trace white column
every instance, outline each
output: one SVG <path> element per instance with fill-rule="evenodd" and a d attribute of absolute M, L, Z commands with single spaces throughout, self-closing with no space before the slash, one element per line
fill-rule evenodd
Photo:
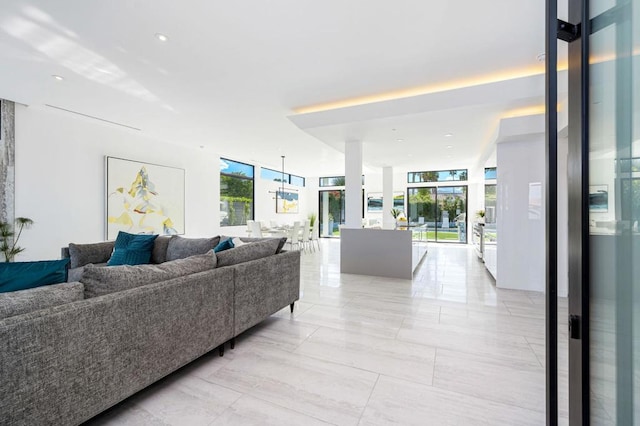
<path fill-rule="evenodd" d="M 362 228 L 362 141 L 347 141 L 345 144 L 345 227 L 348 228 L 358 229 Z"/>
<path fill-rule="evenodd" d="M 395 220 L 392 215 L 390 211 L 394 208 L 393 197 L 393 167 L 383 167 L 383 229 L 395 229 Z"/>

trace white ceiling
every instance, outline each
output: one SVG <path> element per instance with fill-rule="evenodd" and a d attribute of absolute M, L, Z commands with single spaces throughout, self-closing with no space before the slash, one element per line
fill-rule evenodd
<path fill-rule="evenodd" d="M 459 102 L 455 108 L 400 111 L 390 98 L 433 91 L 434 86 L 464 82 L 470 79 L 501 80 L 497 74 L 525 75 L 542 71 L 542 65 L 535 57 L 544 50 L 544 2 L 537 0 L 445 1 L 423 0 L 338 0 L 222 1 L 116 0 L 99 2 L 76 0 L 3 0 L 0 15 L 0 97 L 31 105 L 52 105 L 140 129 L 142 133 L 168 142 L 193 146 L 241 160 L 253 160 L 279 169 L 281 155 L 287 155 L 287 171 L 307 176 L 342 173 L 343 159 L 336 137 L 356 130 L 365 140 L 365 161 L 372 166 L 427 167 L 437 163 L 463 167 L 484 150 L 497 118 L 514 107 L 538 104 L 543 93 L 523 98 L 521 94 L 497 93 L 480 102 L 474 97 L 467 107 Z M 385 93 L 384 113 L 351 122 L 343 121 L 312 129 L 289 119 L 299 108 Z M 443 134 L 451 132 L 454 148 L 447 149 Z M 156 33 L 166 34 L 170 40 L 164 44 L 154 37 Z M 532 91 L 539 90 L 537 78 L 530 78 Z M 62 75 L 65 81 L 55 81 L 51 75 Z M 403 145 L 388 143 L 403 138 Z"/>

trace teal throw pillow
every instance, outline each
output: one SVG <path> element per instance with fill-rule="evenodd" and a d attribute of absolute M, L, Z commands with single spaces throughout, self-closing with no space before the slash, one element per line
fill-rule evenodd
<path fill-rule="evenodd" d="M 0 263 L 0 292 L 9 292 L 28 289 L 48 285 L 62 283 L 66 282 L 67 278 L 68 266 L 70 259 L 46 261 L 22 262 L 6 262 Z"/>
<path fill-rule="evenodd" d="M 233 248 L 235 247 L 231 238 L 227 238 L 219 243 L 213 250 L 216 253 Z"/>
<path fill-rule="evenodd" d="M 108 266 L 123 265 L 137 265 L 150 263 L 155 240 L 159 235 L 137 234 L 131 234 L 120 231 L 116 239 L 113 252 L 107 264 Z"/>

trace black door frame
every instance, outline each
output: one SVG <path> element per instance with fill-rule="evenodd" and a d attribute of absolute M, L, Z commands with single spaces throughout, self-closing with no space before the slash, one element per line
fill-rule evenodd
<path fill-rule="evenodd" d="M 568 308 L 569 338 L 569 422 L 576 425 L 589 423 L 589 282 L 588 167 L 589 65 L 588 60 L 590 27 L 588 0 L 569 0 L 569 23 L 557 20 L 557 0 L 546 0 L 546 32 L 545 37 L 546 59 L 546 164 L 547 172 L 546 281 L 546 425 L 558 425 L 558 365 L 557 360 L 558 340 L 557 269 L 557 147 L 557 52 L 558 38 L 569 43 L 569 114 L 568 215 L 573 219 L 568 223 L 569 275 L 569 304 Z"/>
<path fill-rule="evenodd" d="M 426 241 L 443 242 L 447 244 L 468 244 L 469 239 L 468 226 L 469 222 L 468 215 L 468 200 L 469 194 L 468 185 L 461 184 L 459 185 L 439 185 L 417 186 L 408 186 L 406 192 L 406 214 L 408 220 L 410 213 L 409 211 L 410 189 L 419 189 L 424 188 L 435 189 L 435 202 L 436 211 L 435 213 L 436 219 L 435 221 L 436 225 L 434 229 L 435 233 L 434 240 L 428 240 Z M 465 187 L 465 200 L 464 198 L 465 206 L 465 242 L 455 241 L 438 240 L 437 222 L 439 207 L 437 198 L 438 192 L 438 188 L 444 188 L 448 187 Z"/>

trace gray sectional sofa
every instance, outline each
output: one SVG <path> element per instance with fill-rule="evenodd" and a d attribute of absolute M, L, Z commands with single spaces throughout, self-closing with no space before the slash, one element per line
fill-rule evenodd
<path fill-rule="evenodd" d="M 152 265 L 103 268 L 83 263 L 89 260 L 99 264 L 109 252 L 107 242 L 90 250 L 72 245 L 68 249 L 77 282 L 48 286 L 50 294 L 61 291 L 53 305 L 25 313 L 34 307 L 28 299 L 38 300 L 41 296 L 25 292 L 45 290 L 37 289 L 16 292 L 10 297 L 0 297 L 0 315 L 10 316 L 0 319 L 0 424 L 20 425 L 53 424 L 67 425 L 80 424 L 215 348 L 220 346 L 272 314 L 298 300 L 300 280 L 300 252 L 280 252 L 281 246 L 269 255 L 264 247 L 274 245 L 260 242 L 214 254 L 209 247 L 205 253 L 167 261 L 171 239 L 161 238 L 152 259 L 158 263 Z M 106 291 L 100 284 L 110 287 Z"/>

